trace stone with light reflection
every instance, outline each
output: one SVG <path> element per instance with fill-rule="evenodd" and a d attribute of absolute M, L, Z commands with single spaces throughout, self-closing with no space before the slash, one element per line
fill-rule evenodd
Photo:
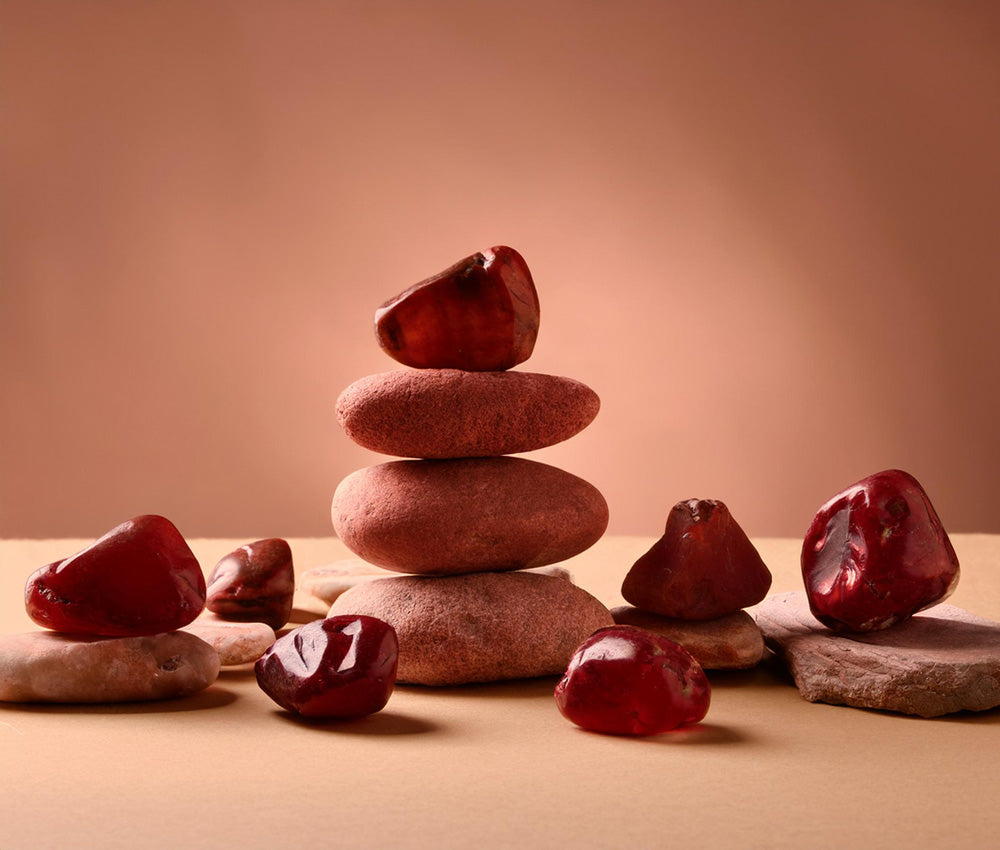
<path fill-rule="evenodd" d="M 27 580 L 25 598 L 26 611 L 37 624 L 63 633 L 108 636 L 141 636 L 176 630 L 192 622 L 204 608 L 206 593 L 205 581 L 200 565 L 177 528 L 163 516 L 143 515 L 122 523 L 79 553 L 36 570 Z"/>
<path fill-rule="evenodd" d="M 450 368 L 471 371 L 503 371 L 525 361 L 532 353 L 539 327 L 539 301 L 529 269 L 519 252 L 505 246 L 498 246 L 469 256 L 442 272 L 415 285 L 384 304 L 375 313 L 376 337 L 383 350 L 397 361 L 415 368 Z"/>
<path fill-rule="evenodd" d="M 622 591 L 624 598 L 638 608 L 670 618 L 694 620 L 709 620 L 723 617 L 760 602 L 766 595 L 771 583 L 771 574 L 754 546 L 722 501 L 690 499 L 675 505 L 668 516 L 664 534 L 633 566 L 623 582 Z"/>
<path fill-rule="evenodd" d="M 947 598 L 957 585 L 961 569 L 948 535 L 922 486 L 912 475 L 900 470 L 886 470 L 863 479 L 835 496 L 819 509 L 806 534 L 801 555 L 802 572 L 810 607 L 815 617 L 829 627 L 839 631 L 865 632 L 887 628 Z"/>
<path fill-rule="evenodd" d="M 332 616 L 307 624 L 278 639 L 254 665 L 257 682 L 267 695 L 284 709 L 307 718 L 351 718 L 375 713 L 385 706 L 395 686 L 398 654 L 398 644 L 394 628 L 379 619 L 361 615 Z"/>
<path fill-rule="evenodd" d="M 710 701 L 710 685 L 699 663 L 682 647 L 664 637 L 634 627 L 618 625 L 599 630 L 581 644 L 572 658 L 565 674 L 556 687 L 555 699 L 562 714 L 575 724 L 591 731 L 624 735 L 647 735 L 667 732 L 680 726 L 699 722 L 706 716 Z"/>
<path fill-rule="evenodd" d="M 218 562 L 209 577 L 207 591 L 207 609 L 224 619 L 245 622 L 262 622 L 274 629 L 280 628 L 288 622 L 292 607 L 294 590 L 294 575 L 291 549 L 285 539 L 269 538 L 241 546 Z"/>

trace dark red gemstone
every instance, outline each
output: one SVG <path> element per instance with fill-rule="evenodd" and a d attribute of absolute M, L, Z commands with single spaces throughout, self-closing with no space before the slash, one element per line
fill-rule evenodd
<path fill-rule="evenodd" d="M 263 622 L 277 630 L 286 624 L 291 613 L 295 582 L 291 548 L 284 539 L 270 538 L 243 545 L 219 561 L 209 575 L 207 593 L 207 608 L 224 619 L 243 622 Z"/>
<path fill-rule="evenodd" d="M 643 735 L 656 734 L 701 721 L 707 714 L 711 696 L 710 685 L 700 665 L 687 650 L 666 638 L 631 626 L 614 626 L 598 630 L 580 645 L 573 656 L 565 674 L 555 689 L 555 699 L 562 714 L 573 723 L 592 731 L 625 735 Z"/>
<path fill-rule="evenodd" d="M 382 620 L 364 615 L 341 615 L 309 623 L 279 638 L 255 664 L 255 674 L 259 685 L 269 697 L 286 710 L 310 718 L 346 718 L 367 715 L 378 711 L 385 706 L 395 685 L 398 654 L 398 644 L 395 630 Z"/>
<path fill-rule="evenodd" d="M 622 593 L 625 599 L 640 609 L 675 619 L 706 620 L 727 616 L 761 601 L 770 589 L 772 577 L 756 549 L 722 501 L 690 499 L 675 505 L 668 516 L 664 534 L 633 566 L 623 582 Z"/>
<path fill-rule="evenodd" d="M 26 611 L 36 623 L 59 632 L 109 636 L 140 636 L 176 630 L 190 623 L 203 610 L 206 596 L 206 583 L 200 565 L 176 527 L 167 519 L 154 515 L 143 515 L 123 523 L 77 554 L 38 569 L 28 578 L 25 594 Z"/>
<path fill-rule="evenodd" d="M 417 368 L 451 368 L 469 371 L 503 371 L 528 359 L 534 347 L 539 325 L 539 302 L 530 272 L 521 255 L 510 247 L 499 246 L 466 258 L 443 272 L 417 284 L 384 304 L 375 313 L 376 337 L 383 350 L 400 363 Z"/>
<path fill-rule="evenodd" d="M 954 590 L 960 576 L 959 562 L 946 531 L 922 486 L 913 476 L 897 469 L 870 475 L 835 496 L 819 509 L 805 536 L 801 558 L 802 572 L 811 611 L 823 624 L 840 631 L 864 632 L 887 628 L 946 598 Z"/>

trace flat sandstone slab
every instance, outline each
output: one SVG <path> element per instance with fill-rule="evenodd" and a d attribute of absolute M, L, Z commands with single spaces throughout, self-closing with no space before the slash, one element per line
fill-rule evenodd
<path fill-rule="evenodd" d="M 583 383 L 570 378 L 527 372 L 471 372 L 452 369 L 411 369 L 367 376 L 351 384 L 337 400 L 337 417 L 346 434 L 361 446 L 387 455 L 434 459 L 506 455 L 532 451 L 563 441 L 583 430 L 597 415 L 600 404 L 597 394 Z"/>
<path fill-rule="evenodd" d="M 215 614 L 206 611 L 182 630 L 193 634 L 213 647 L 218 654 L 222 666 L 234 666 L 256 661 L 274 642 L 276 638 L 275 632 L 271 626 L 262 622 L 241 622 L 226 620 Z"/>
<path fill-rule="evenodd" d="M 818 622 L 810 612 L 804 591 L 769 597 L 753 611 L 767 642 L 786 662 L 801 694 L 806 700 L 934 717 L 963 710 L 980 711 L 1000 706 L 1000 625 L 951 605 L 938 605 L 890 629 L 859 635 L 836 634 Z"/>
<path fill-rule="evenodd" d="M 202 690 L 216 680 L 220 666 L 219 655 L 209 644 L 188 632 L 172 632 L 140 637 L 94 638 L 41 631 L 0 636 L 0 702 L 107 703 L 155 700 L 189 695 Z"/>
<path fill-rule="evenodd" d="M 562 674 L 578 645 L 597 629 L 614 624 L 610 612 L 600 601 L 563 578 L 520 572 L 437 577 L 399 576 L 358 585 L 336 598 L 329 615 L 364 614 L 379 618 L 395 627 L 399 642 L 398 682 L 428 685 L 455 685 Z"/>

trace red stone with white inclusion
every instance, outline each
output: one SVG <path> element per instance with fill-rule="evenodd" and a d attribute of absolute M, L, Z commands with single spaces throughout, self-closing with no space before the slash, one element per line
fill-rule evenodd
<path fill-rule="evenodd" d="M 861 633 L 890 627 L 950 596 L 960 577 L 959 561 L 943 525 L 921 484 L 911 475 L 901 470 L 887 470 L 863 479 L 837 495 L 820 508 L 806 534 L 801 555 L 802 572 L 810 608 L 817 619 L 834 630 Z"/>
<path fill-rule="evenodd" d="M 680 726 L 700 722 L 706 715 L 710 702 L 710 685 L 700 665 L 684 648 L 664 637 L 631 626 L 615 626 L 598 630 L 580 645 L 573 656 L 564 676 L 556 687 L 555 698 L 560 711 L 570 721 L 590 731 L 624 735 L 647 735 L 667 732 Z"/>

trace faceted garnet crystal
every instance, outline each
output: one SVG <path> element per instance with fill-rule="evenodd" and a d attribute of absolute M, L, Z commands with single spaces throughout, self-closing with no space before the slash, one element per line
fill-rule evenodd
<path fill-rule="evenodd" d="M 867 477 L 835 496 L 819 509 L 805 536 L 801 558 L 802 572 L 811 611 L 823 624 L 840 631 L 865 632 L 887 628 L 946 598 L 956 587 L 960 574 L 957 556 L 937 514 L 920 483 L 908 473 L 898 470 L 889 470 Z"/>
<path fill-rule="evenodd" d="M 752 543 L 721 501 L 692 499 L 677 503 L 669 514 L 663 536 L 633 566 L 623 582 L 622 593 L 625 599 L 640 609 L 676 619 L 705 620 L 723 617 L 760 602 L 771 586 L 771 574 Z"/>
<path fill-rule="evenodd" d="M 555 699 L 562 714 L 573 723 L 592 731 L 625 735 L 647 735 L 665 732 L 686 724 L 697 723 L 705 717 L 710 704 L 710 685 L 699 663 L 684 648 L 662 636 L 629 626 L 614 626 L 598 630 L 582 643 L 573 656 L 565 673 L 555 690 Z"/>
<path fill-rule="evenodd" d="M 439 274 L 415 285 L 389 301 L 377 310 L 375 316 L 376 338 L 385 352 L 404 365 L 419 368 L 451 368 L 469 371 L 503 371 L 528 359 L 534 347 L 539 325 L 539 301 L 529 269 L 520 254 L 509 247 L 499 246 L 466 258 Z"/>
<path fill-rule="evenodd" d="M 194 620 L 205 606 L 206 584 L 199 563 L 174 525 L 162 516 L 143 515 L 123 523 L 77 554 L 38 569 L 28 578 L 25 594 L 26 611 L 36 623 L 59 632 L 111 636 L 140 636 L 179 629 Z"/>
<path fill-rule="evenodd" d="M 290 616 L 294 591 L 294 574 L 291 549 L 285 540 L 278 538 L 268 538 L 241 546 L 218 562 L 209 576 L 207 592 L 207 608 L 223 619 L 246 622 L 263 622 L 275 629 L 283 627 Z"/>
<path fill-rule="evenodd" d="M 382 620 L 364 615 L 342 615 L 312 622 L 278 639 L 255 664 L 256 678 L 261 689 L 282 708 L 307 718 L 349 718 L 375 713 L 385 706 L 394 688 L 397 668 L 398 644 L 395 630 Z"/>

